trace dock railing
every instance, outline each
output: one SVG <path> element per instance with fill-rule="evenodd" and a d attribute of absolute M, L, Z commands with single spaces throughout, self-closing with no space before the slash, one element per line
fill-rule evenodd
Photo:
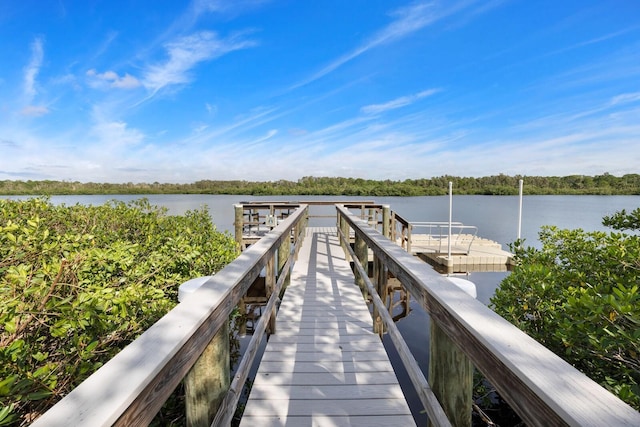
<path fill-rule="evenodd" d="M 460 222 L 410 222 L 411 230 L 421 229 L 425 229 L 427 233 L 421 233 L 427 238 L 419 242 L 424 245 L 438 247 L 437 252 L 446 254 L 449 248 L 455 248 L 456 251 L 468 255 L 472 245 L 477 235 L 478 229 L 476 226 L 465 225 Z M 451 236 L 448 235 L 451 228 Z"/>
<path fill-rule="evenodd" d="M 390 272 L 400 281 L 430 317 L 431 333 L 428 385 L 402 340 L 397 349 L 433 425 L 470 425 L 473 365 L 485 376 L 528 426 L 640 426 L 639 413 L 527 335 L 436 272 L 428 265 L 389 240 L 392 224 L 383 224 L 381 234 L 343 206 L 337 206 L 338 226 L 343 245 L 353 258 L 357 271 L 356 280 L 365 294 L 370 294 L 375 305 L 373 317 L 374 327 L 379 331 L 393 326 L 379 304 L 378 294 Z M 366 275 L 370 252 L 373 256 L 373 282 Z M 356 234 L 352 251 L 347 236 Z M 437 414 L 442 410 L 447 414 L 444 420 Z M 393 333 L 392 338 L 395 345 L 398 338 Z M 432 396 L 440 403 L 434 404 Z"/>
<path fill-rule="evenodd" d="M 218 417 L 217 425 L 229 425 L 250 367 L 267 324 L 274 316 L 263 314 L 232 381 L 229 377 L 229 361 L 228 324 L 230 314 L 262 270 L 266 269 L 266 284 L 270 298 L 263 313 L 275 313 L 280 288 L 289 276 L 292 264 L 305 234 L 308 208 L 305 204 L 300 206 L 258 242 L 240 254 L 238 258 L 210 278 L 199 288 L 61 400 L 32 424 L 36 427 L 103 426 L 119 426 L 148 425 L 174 390 L 185 379 L 187 426 L 209 426 L 216 412 Z"/>

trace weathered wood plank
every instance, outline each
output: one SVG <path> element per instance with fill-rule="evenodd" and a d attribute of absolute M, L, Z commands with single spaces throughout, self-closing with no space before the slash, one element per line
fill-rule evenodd
<path fill-rule="evenodd" d="M 314 361 L 309 362 L 289 360 L 280 360 L 278 361 L 262 361 L 261 366 L 261 371 L 266 373 L 271 372 L 330 372 L 334 373 L 355 372 L 389 372 L 394 370 L 391 364 L 388 360 L 360 361 L 347 360 L 337 361 L 326 361 L 322 362 Z"/>
<path fill-rule="evenodd" d="M 324 400 L 353 399 L 385 399 L 389 398 L 400 399 L 404 399 L 404 395 L 401 388 L 398 384 L 369 384 L 365 386 L 357 385 L 291 385 L 286 387 L 262 384 L 252 387 L 251 393 L 254 400 L 261 400 L 272 399 L 277 400 L 284 399 L 288 399 L 292 396 L 299 400 L 309 400 L 313 399 Z"/>
<path fill-rule="evenodd" d="M 348 335 L 344 334 L 334 335 L 302 335 L 296 336 L 292 335 L 280 336 L 272 336 L 269 342 L 273 344 L 279 343 L 282 344 L 289 344 L 293 343 L 302 344 L 331 345 L 356 344 L 372 344 L 377 346 L 379 343 L 379 338 L 372 334 L 360 333 L 362 334 L 352 334 Z M 348 348 L 342 345 L 342 349 L 346 349 Z M 273 350 L 278 351 L 275 347 Z"/>
<path fill-rule="evenodd" d="M 276 342 L 272 343 L 269 343 L 270 349 L 265 351 L 265 352 L 269 351 L 278 352 L 282 354 L 291 354 L 308 352 L 321 353 L 329 353 L 335 351 L 342 351 L 365 352 L 374 351 L 379 349 L 379 344 L 370 342 L 347 342 L 334 344 L 332 345 L 320 343 L 287 343 Z"/>
<path fill-rule="evenodd" d="M 384 349 L 374 351 L 364 352 L 342 351 L 338 349 L 328 352 L 306 352 L 295 354 L 295 361 L 314 361 L 318 362 L 329 361 L 363 361 L 384 360 L 388 360 L 388 356 Z M 286 355 L 279 352 L 268 351 L 264 353 L 262 361 L 277 361 L 282 360 L 286 356 L 291 356 L 292 353 Z"/>
<path fill-rule="evenodd" d="M 284 337 L 289 336 L 309 335 L 320 336 L 354 335 L 359 335 L 363 328 L 367 328 L 368 324 L 362 323 L 358 324 L 354 323 L 347 323 L 339 326 L 341 330 L 338 330 L 338 324 L 332 323 L 326 323 L 316 324 L 309 326 L 300 325 L 294 323 L 290 330 L 284 331 L 280 334 Z M 277 327 L 283 327 L 281 322 Z"/>
<path fill-rule="evenodd" d="M 350 385 L 358 385 L 367 386 L 371 384 L 381 384 L 392 385 L 397 384 L 397 379 L 394 372 L 355 372 L 335 373 L 331 372 L 311 373 L 300 373 L 296 372 L 290 373 L 279 373 L 269 372 L 263 373 L 259 371 L 256 376 L 255 380 L 255 384 L 279 385 L 339 385 L 343 384 Z"/>
<path fill-rule="evenodd" d="M 341 399 L 329 400 L 325 399 L 317 400 L 252 400 L 245 410 L 246 417 L 259 416 L 271 415 L 279 417 L 304 416 L 319 414 L 333 416 L 367 416 L 390 415 L 410 415 L 405 399 L 397 399 L 381 398 L 379 399 Z"/>
<path fill-rule="evenodd" d="M 310 427 L 321 426 L 344 427 L 376 427 L 407 426 L 412 425 L 414 421 L 411 415 L 389 415 L 367 416 L 330 416 L 318 414 L 311 416 L 294 416 L 283 419 L 274 416 L 270 417 L 262 417 L 258 416 L 252 417 L 247 417 L 247 424 L 252 426 L 271 427 Z"/>

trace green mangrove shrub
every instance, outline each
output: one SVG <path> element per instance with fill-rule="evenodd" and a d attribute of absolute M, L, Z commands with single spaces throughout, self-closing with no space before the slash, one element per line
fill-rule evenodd
<path fill-rule="evenodd" d="M 206 209 L 191 211 L 181 216 L 169 216 L 165 209 L 152 206 L 144 199 L 129 203 L 111 202 L 101 206 L 54 206 L 46 199 L 32 199 L 23 201 L 0 200 L 0 425 L 27 425 L 91 374 L 177 304 L 177 288 L 184 281 L 216 272 L 236 257 L 236 244 L 231 235 L 217 231 Z"/>
<path fill-rule="evenodd" d="M 491 301 L 492 308 L 503 317 L 520 328 L 571 364 L 635 408 L 640 410 L 640 237 L 637 233 L 640 215 L 640 208 L 631 213 L 621 212 L 603 219 L 603 224 L 615 230 L 608 232 L 587 232 L 580 229 L 565 230 L 550 226 L 543 227 L 539 234 L 541 249 L 525 247 L 521 241 L 511 245 L 518 263 L 510 275 L 504 279 Z"/>

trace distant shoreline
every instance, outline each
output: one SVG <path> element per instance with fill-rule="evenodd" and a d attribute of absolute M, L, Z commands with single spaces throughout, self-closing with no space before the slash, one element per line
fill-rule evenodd
<path fill-rule="evenodd" d="M 365 196 L 369 197 L 416 196 L 438 196 L 448 194 L 448 183 L 452 182 L 455 195 L 519 195 L 519 180 L 524 182 L 523 195 L 640 195 L 640 174 L 629 174 L 619 177 L 607 173 L 597 176 L 574 175 L 562 177 L 518 176 L 497 175 L 479 178 L 446 176 L 421 179 L 409 179 L 401 181 L 381 180 L 370 180 L 358 178 L 323 177 L 306 177 L 296 181 L 281 180 L 264 182 L 255 182 L 236 180 L 204 180 L 186 184 L 172 183 L 100 183 L 45 180 L 35 181 L 5 180 L 0 182 L 0 194 L 8 196 L 103 195 L 204 194 L 219 195 L 290 196 Z"/>

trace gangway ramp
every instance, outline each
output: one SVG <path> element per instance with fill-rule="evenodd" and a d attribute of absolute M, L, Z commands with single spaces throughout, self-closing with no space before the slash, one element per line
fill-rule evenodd
<path fill-rule="evenodd" d="M 241 421 L 241 426 L 367 426 L 416 425 L 381 340 L 372 330 L 372 319 L 360 289 L 354 283 L 354 276 L 337 237 L 335 227 L 309 228 L 276 319 L 276 333 L 270 336 Z"/>

